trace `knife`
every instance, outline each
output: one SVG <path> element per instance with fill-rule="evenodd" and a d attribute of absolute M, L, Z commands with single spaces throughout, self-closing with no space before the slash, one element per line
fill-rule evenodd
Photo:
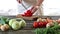
<path fill-rule="evenodd" d="M 22 3 L 21 4 L 27 11 L 27 7 Z"/>

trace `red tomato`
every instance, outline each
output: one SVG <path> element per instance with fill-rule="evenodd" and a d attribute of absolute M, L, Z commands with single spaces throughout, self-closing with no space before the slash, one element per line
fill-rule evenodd
<path fill-rule="evenodd" d="M 32 15 L 27 13 L 27 14 L 24 15 L 28 17 L 32 16 Z"/>
<path fill-rule="evenodd" d="M 33 24 L 34 29 L 35 28 L 38 28 L 38 22 L 35 21 Z"/>
<path fill-rule="evenodd" d="M 27 13 L 31 13 L 31 10 L 28 10 Z"/>
<path fill-rule="evenodd" d="M 29 14 L 27 13 L 25 13 L 25 16 L 29 16 Z"/>
<path fill-rule="evenodd" d="M 32 16 L 32 14 L 31 10 L 27 10 L 26 14 L 27 12 L 27 16 Z"/>
<path fill-rule="evenodd" d="M 40 21 L 39 23 L 39 27 L 46 27 L 47 21 Z"/>
<path fill-rule="evenodd" d="M 39 27 L 43 27 L 43 23 L 41 22 L 39 22 Z"/>
<path fill-rule="evenodd" d="M 33 14 L 25 13 L 23 14 L 22 15 L 22 16 L 31 17 L 32 15 Z"/>
<path fill-rule="evenodd" d="M 43 27 L 46 27 L 47 23 L 48 22 L 43 22 Z"/>
<path fill-rule="evenodd" d="M 27 12 L 23 13 L 25 14 L 21 16 L 31 17 L 32 15 L 31 10 L 27 10 Z"/>
<path fill-rule="evenodd" d="M 43 27 L 46 27 L 47 22 L 48 24 L 47 20 L 42 21 L 43 23 Z"/>

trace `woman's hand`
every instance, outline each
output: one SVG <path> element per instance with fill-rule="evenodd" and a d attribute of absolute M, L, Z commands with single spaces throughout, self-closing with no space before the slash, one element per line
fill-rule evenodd
<path fill-rule="evenodd" d="M 34 14 L 39 7 L 42 3 L 44 0 L 37 0 L 37 1 L 36 5 L 32 5 L 34 6 L 31 8 L 32 13 Z"/>
<path fill-rule="evenodd" d="M 22 3 L 22 0 L 17 0 L 18 3 Z"/>

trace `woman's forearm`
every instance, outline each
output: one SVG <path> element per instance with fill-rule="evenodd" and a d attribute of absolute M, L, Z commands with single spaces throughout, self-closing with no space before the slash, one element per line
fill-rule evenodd
<path fill-rule="evenodd" d="M 36 5 L 39 6 L 41 5 L 44 0 L 37 0 L 37 1 Z"/>
<path fill-rule="evenodd" d="M 32 13 L 33 15 L 38 8 L 35 7 L 37 6 L 33 6 Z"/>
<path fill-rule="evenodd" d="M 35 13 L 36 11 L 42 3 L 44 1 L 42 0 L 37 0 L 36 6 L 35 4 L 32 8 L 32 13 Z"/>

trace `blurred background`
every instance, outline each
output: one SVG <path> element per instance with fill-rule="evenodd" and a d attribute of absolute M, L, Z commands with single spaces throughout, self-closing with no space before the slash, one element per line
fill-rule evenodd
<path fill-rule="evenodd" d="M 7 15 L 8 17 L 9 15 L 16 15 L 19 14 L 19 12 L 22 14 L 23 13 L 23 11 L 26 11 L 26 9 L 21 9 L 25 7 L 22 7 L 22 5 L 18 3 L 16 0 L 0 0 L 0 15 Z M 44 0 L 44 2 L 42 3 L 43 5 L 42 5 L 42 8 L 43 8 L 43 14 L 44 16 L 59 16 L 60 15 L 60 0 Z M 30 8 L 29 6 L 28 8 Z M 20 5 L 20 6 L 19 5 Z M 20 7 L 20 8 L 19 8 Z M 21 11 L 20 11 L 21 10 Z"/>

